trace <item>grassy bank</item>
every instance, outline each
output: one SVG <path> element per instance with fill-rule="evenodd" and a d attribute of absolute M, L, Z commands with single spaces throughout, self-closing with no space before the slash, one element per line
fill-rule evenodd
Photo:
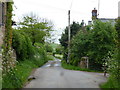
<path fill-rule="evenodd" d="M 18 62 L 15 69 L 10 71 L 10 72 L 5 75 L 4 76 L 4 81 L 2 85 L 2 88 L 22 88 L 23 86 L 27 81 L 27 80 L 33 69 L 37 68 L 43 65 L 47 62 L 47 60 L 41 59 L 32 59 L 30 60 L 26 60 Z"/>
<path fill-rule="evenodd" d="M 93 72 L 104 73 L 101 71 L 93 70 L 81 68 L 77 66 L 75 66 L 68 64 L 64 61 L 62 61 L 62 67 L 66 69 L 73 70 L 82 71 Z"/>
<path fill-rule="evenodd" d="M 116 80 L 111 76 L 110 76 L 107 82 L 100 85 L 100 88 L 103 90 L 109 89 L 114 90 L 120 90 L 120 82 L 119 84 L 120 81 Z"/>

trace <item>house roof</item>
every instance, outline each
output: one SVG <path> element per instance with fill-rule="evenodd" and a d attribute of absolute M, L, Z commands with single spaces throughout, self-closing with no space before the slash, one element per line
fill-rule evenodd
<path fill-rule="evenodd" d="M 97 18 L 100 20 L 116 20 L 118 18 Z"/>

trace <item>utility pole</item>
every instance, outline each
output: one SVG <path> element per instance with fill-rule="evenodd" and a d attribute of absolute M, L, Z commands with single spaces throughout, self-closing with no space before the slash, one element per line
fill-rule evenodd
<path fill-rule="evenodd" d="M 100 4 L 100 0 L 98 0 L 98 16 L 99 16 Z"/>
<path fill-rule="evenodd" d="M 71 35 L 70 26 L 70 10 L 68 10 L 68 52 L 67 63 L 69 63 L 70 59 L 70 33 Z"/>

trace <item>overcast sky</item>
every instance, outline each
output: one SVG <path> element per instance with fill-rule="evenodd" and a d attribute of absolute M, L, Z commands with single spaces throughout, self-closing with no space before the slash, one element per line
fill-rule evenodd
<path fill-rule="evenodd" d="M 28 14 L 28 13 L 32 12 L 38 15 L 39 17 L 44 18 L 45 18 L 52 21 L 54 25 L 56 38 L 56 42 L 58 42 L 58 38 L 60 38 L 60 36 L 64 29 L 68 24 L 68 11 L 71 7 L 71 24 L 74 20 L 75 21 L 80 23 L 83 19 L 87 25 L 88 23 L 88 21 L 91 20 L 91 12 L 94 8 L 98 9 L 98 0 L 14 0 L 14 12 L 12 12 L 16 15 L 13 18 L 14 20 L 18 22 L 21 19 L 22 15 Z M 120 1 L 120 0 L 100 0 L 99 18 L 117 18 L 118 16 L 118 1 Z"/>

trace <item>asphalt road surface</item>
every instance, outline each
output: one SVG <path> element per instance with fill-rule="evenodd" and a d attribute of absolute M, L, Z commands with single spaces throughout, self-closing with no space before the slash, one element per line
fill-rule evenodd
<path fill-rule="evenodd" d="M 99 88 L 99 84 L 104 83 L 102 82 L 106 82 L 107 78 L 103 76 L 103 73 L 86 72 L 82 71 L 67 70 L 62 68 L 61 65 L 61 60 L 57 59 L 53 60 L 55 61 L 50 61 L 43 66 L 37 69 L 33 75 L 36 79 L 32 80 L 30 83 L 25 86 L 25 88 Z"/>

